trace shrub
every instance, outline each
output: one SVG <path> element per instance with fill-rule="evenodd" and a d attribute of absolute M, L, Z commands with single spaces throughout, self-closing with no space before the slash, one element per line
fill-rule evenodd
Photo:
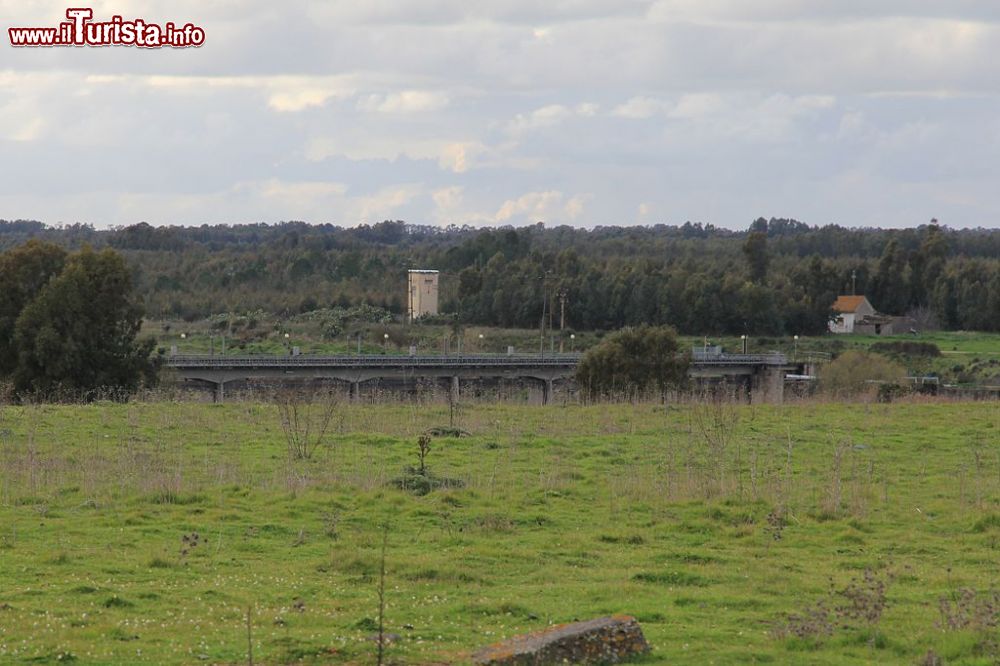
<path fill-rule="evenodd" d="M 577 368 L 577 380 L 582 389 L 592 397 L 606 396 L 623 391 L 630 394 L 642 393 L 654 390 L 662 395 L 669 389 L 679 387 L 685 383 L 689 360 L 680 350 L 675 330 L 670 327 L 641 326 L 637 328 L 626 328 L 611 335 L 586 352 Z"/>
<path fill-rule="evenodd" d="M 861 393 L 869 388 L 869 383 L 898 383 L 905 378 L 906 372 L 903 367 L 880 355 L 852 350 L 842 354 L 836 359 L 821 369 L 820 382 L 823 389 L 833 394 L 846 395 Z"/>

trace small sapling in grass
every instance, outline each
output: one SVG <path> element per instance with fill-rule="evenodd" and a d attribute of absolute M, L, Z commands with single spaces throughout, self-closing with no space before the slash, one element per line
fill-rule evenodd
<path fill-rule="evenodd" d="M 426 466 L 426 459 L 431 450 L 431 437 L 425 434 L 418 437 L 418 456 L 419 464 L 418 473 L 421 475 L 426 476 L 427 471 Z"/>

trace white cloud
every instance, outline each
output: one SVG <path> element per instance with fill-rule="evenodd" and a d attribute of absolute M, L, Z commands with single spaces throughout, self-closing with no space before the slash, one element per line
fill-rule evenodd
<path fill-rule="evenodd" d="M 515 134 L 554 126 L 573 116 L 573 111 L 565 105 L 559 104 L 550 104 L 535 110 L 527 114 L 517 114 L 509 125 L 509 130 Z"/>
<path fill-rule="evenodd" d="M 176 94 L 188 95 L 215 89 L 239 89 L 263 92 L 266 96 L 268 107 L 279 112 L 295 112 L 324 105 L 328 100 L 348 98 L 356 93 L 354 76 L 295 76 L 289 75 L 267 76 L 252 75 L 240 76 L 200 76 L 95 74 L 86 76 L 85 82 L 96 86 L 126 85 L 171 91 Z"/>
<path fill-rule="evenodd" d="M 268 103 L 270 107 L 277 111 L 288 112 L 300 111 L 312 107 L 321 107 L 334 94 L 329 91 L 318 89 L 301 89 L 291 92 L 276 92 L 269 97 Z"/>
<path fill-rule="evenodd" d="M 647 119 L 665 112 L 670 108 L 669 104 L 662 100 L 643 96 L 636 96 L 617 106 L 612 110 L 612 115 L 622 118 L 633 119 Z"/>
<path fill-rule="evenodd" d="M 370 195 L 360 197 L 350 202 L 348 206 L 348 217 L 352 222 L 367 223 L 378 222 L 389 219 L 398 219 L 406 216 L 400 214 L 412 201 L 423 193 L 423 188 L 415 183 L 385 187 Z"/>
<path fill-rule="evenodd" d="M 568 199 L 561 191 L 548 191 L 526 193 L 515 199 L 505 201 L 494 216 L 496 221 L 502 223 L 516 221 L 529 223 L 534 221 L 555 222 L 568 222 L 578 219 L 584 212 L 587 195 L 576 195 Z"/>
<path fill-rule="evenodd" d="M 447 144 L 441 149 L 438 162 L 442 169 L 447 169 L 455 173 L 465 173 L 473 166 L 477 157 L 487 152 L 487 147 L 478 142 L 457 142 Z"/>
<path fill-rule="evenodd" d="M 358 109 L 371 112 L 404 114 L 411 113 L 421 113 L 440 110 L 448 106 L 450 101 L 447 95 L 439 92 L 416 90 L 405 90 L 386 94 L 371 94 L 358 101 Z"/>

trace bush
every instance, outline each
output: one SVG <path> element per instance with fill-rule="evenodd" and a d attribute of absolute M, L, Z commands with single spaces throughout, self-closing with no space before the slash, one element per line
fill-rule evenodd
<path fill-rule="evenodd" d="M 860 393 L 870 388 L 870 383 L 900 383 L 907 374 L 903 367 L 880 355 L 859 351 L 849 351 L 842 354 L 836 359 L 821 369 L 820 376 L 821 387 L 826 391 L 840 395 L 848 395 Z"/>
<path fill-rule="evenodd" d="M 626 328 L 607 337 L 585 353 L 577 369 L 577 380 L 582 389 L 592 397 L 608 396 L 618 392 L 633 394 L 655 390 L 662 395 L 669 389 L 680 387 L 686 382 L 689 358 L 680 352 L 675 330 L 670 327 L 641 326 L 637 328 Z"/>
<path fill-rule="evenodd" d="M 435 490 L 442 489 L 456 489 L 463 488 L 465 484 L 462 480 L 453 478 L 439 477 L 426 470 L 422 473 L 418 468 L 407 467 L 402 476 L 397 477 L 392 480 L 392 485 L 401 490 L 406 491 L 418 496 L 424 496 Z"/>

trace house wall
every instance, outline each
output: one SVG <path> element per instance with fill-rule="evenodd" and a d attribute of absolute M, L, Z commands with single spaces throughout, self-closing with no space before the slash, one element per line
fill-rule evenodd
<path fill-rule="evenodd" d="M 862 318 L 869 315 L 875 315 L 876 311 L 873 306 L 865 298 L 855 311 L 855 316 L 858 318 Z"/>
<path fill-rule="evenodd" d="M 408 314 L 411 321 L 423 315 L 438 315 L 438 284 L 439 274 L 435 271 L 410 271 L 408 275 Z"/>
<path fill-rule="evenodd" d="M 838 315 L 837 319 L 831 321 L 829 325 L 829 329 L 832 333 L 843 334 L 853 333 L 856 316 L 854 313 L 846 313 Z"/>

